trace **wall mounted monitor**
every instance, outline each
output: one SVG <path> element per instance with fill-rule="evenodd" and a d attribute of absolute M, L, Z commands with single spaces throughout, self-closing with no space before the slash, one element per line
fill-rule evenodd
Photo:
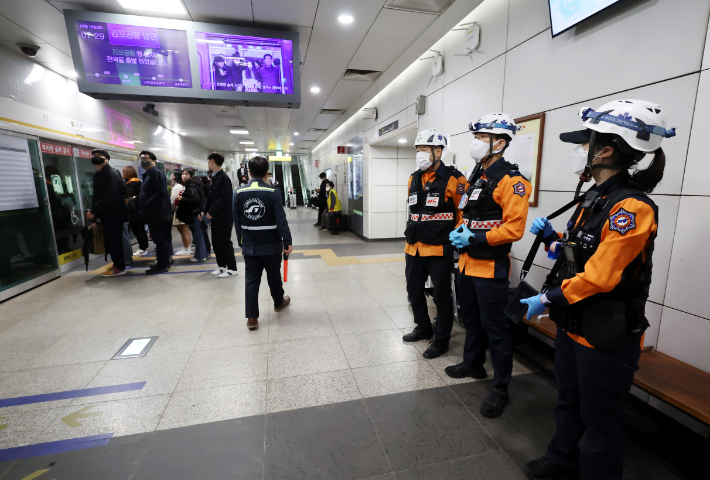
<path fill-rule="evenodd" d="M 566 31 L 580 23 L 622 0 L 549 0 L 552 36 L 554 37 Z"/>
<path fill-rule="evenodd" d="M 297 32 L 271 30 L 106 13 L 65 10 L 64 13 L 80 92 L 98 99 L 258 106 L 296 108 L 300 107 L 300 65 L 299 36 Z"/>

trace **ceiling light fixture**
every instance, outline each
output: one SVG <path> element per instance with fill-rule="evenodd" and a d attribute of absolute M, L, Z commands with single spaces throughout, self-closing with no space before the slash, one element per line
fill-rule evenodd
<path fill-rule="evenodd" d="M 300 134 L 298 132 L 294 132 L 294 136 L 298 136 Z"/>
<path fill-rule="evenodd" d="M 312 93 L 316 94 L 320 92 L 320 88 L 316 86 L 312 86 L 310 90 Z"/>
<path fill-rule="evenodd" d="M 245 151 L 253 152 L 257 152 L 259 150 L 256 148 L 245 148 Z"/>
<path fill-rule="evenodd" d="M 230 134 L 239 135 L 245 135 L 250 133 L 246 130 L 229 130 Z"/>
<path fill-rule="evenodd" d="M 118 0 L 119 4 L 126 9 L 158 12 L 162 13 L 185 14 L 186 12 L 180 0 Z"/>
<path fill-rule="evenodd" d="M 338 17 L 338 21 L 343 24 L 348 24 L 352 23 L 354 19 L 351 15 L 343 14 Z"/>
<path fill-rule="evenodd" d="M 294 143 L 290 143 L 290 146 L 294 146 Z"/>
<path fill-rule="evenodd" d="M 254 142 L 252 141 L 240 141 L 239 143 L 242 145 L 254 145 Z"/>
<path fill-rule="evenodd" d="M 31 71 L 25 80 L 25 84 L 31 84 L 39 80 L 44 76 L 45 72 L 45 68 L 38 64 L 34 64 Z"/>
<path fill-rule="evenodd" d="M 181 132 L 180 134 L 181 136 L 185 136 L 186 134 L 186 132 Z"/>
<path fill-rule="evenodd" d="M 165 150 L 165 148 L 159 147 L 155 147 L 151 148 L 151 150 L 156 151 L 161 150 Z"/>
<path fill-rule="evenodd" d="M 399 143 L 403 143 L 402 144 L 406 143 L 406 138 L 401 138 L 400 140 L 399 138 Z"/>
<path fill-rule="evenodd" d="M 160 134 L 163 130 L 163 126 L 158 126 L 158 127 L 154 133 L 154 135 L 156 135 Z"/>

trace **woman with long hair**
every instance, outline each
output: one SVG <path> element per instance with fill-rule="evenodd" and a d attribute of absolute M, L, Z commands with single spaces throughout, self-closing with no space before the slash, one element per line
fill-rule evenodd
<path fill-rule="evenodd" d="M 182 198 L 182 194 L 185 189 L 185 185 L 184 174 L 179 171 L 175 171 L 172 175 L 174 185 L 171 191 L 171 203 L 173 206 L 173 224 L 177 229 L 180 234 L 183 245 L 183 249 L 176 251 L 173 255 L 192 255 L 191 248 L 192 237 L 189 225 L 186 224 L 178 219 L 177 214 L 177 210 Z"/>
<path fill-rule="evenodd" d="M 242 71 L 242 83 L 244 86 L 244 91 L 249 92 L 258 92 L 261 85 L 261 80 L 260 75 L 254 65 L 253 61 L 247 58 L 247 63 L 246 67 Z"/>
<path fill-rule="evenodd" d="M 189 260 L 192 262 L 202 262 L 207 260 L 210 256 L 207 251 L 201 226 L 201 222 L 198 216 L 204 207 L 205 203 L 205 198 L 200 179 L 195 176 L 195 169 L 189 168 L 182 171 L 182 178 L 185 184 L 185 188 L 180 196 L 180 202 L 175 216 L 187 226 L 188 225 L 192 227 L 195 250 L 194 256 Z"/>
<path fill-rule="evenodd" d="M 148 252 L 149 245 L 144 223 L 139 213 L 136 203 L 138 197 L 142 186 L 142 182 L 139 178 L 135 168 L 131 166 L 125 166 L 122 171 L 122 175 L 126 183 L 128 207 L 128 226 L 133 233 L 138 243 L 138 249 L 131 254 L 136 255 L 143 255 Z"/>

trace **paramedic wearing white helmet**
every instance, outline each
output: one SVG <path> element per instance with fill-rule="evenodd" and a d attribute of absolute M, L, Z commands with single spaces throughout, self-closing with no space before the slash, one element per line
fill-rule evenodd
<path fill-rule="evenodd" d="M 407 223 L 405 234 L 407 243 L 405 248 L 407 291 L 416 326 L 411 333 L 404 335 L 403 340 L 407 342 L 436 338 L 422 355 L 428 359 L 439 357 L 448 350 L 453 322 L 453 306 L 451 274 L 453 266 L 453 247 L 448 237 L 460 216 L 459 204 L 466 189 L 466 179 L 455 167 L 443 165 L 441 158 L 448 141 L 442 133 L 435 129 L 428 129 L 419 133 L 415 139 L 417 170 L 410 177 L 409 182 Z M 433 299 L 437 308 L 437 319 L 434 329 L 429 316 L 424 290 L 428 276 L 434 285 Z"/>
<path fill-rule="evenodd" d="M 514 138 L 518 128 L 512 118 L 504 113 L 493 113 L 484 116 L 469 127 L 475 138 L 470 145 L 470 154 L 477 164 L 469 180 L 469 186 L 460 206 L 463 213 L 457 229 L 450 233 L 451 242 L 461 250 L 457 283 L 460 314 L 466 330 L 466 337 L 462 363 L 447 367 L 444 371 L 452 378 L 471 377 L 481 379 L 487 376 L 484 366 L 488 344 L 494 373 L 492 388 L 480 408 L 481 415 L 490 418 L 499 417 L 509 400 L 507 388 L 511 378 L 513 357 L 512 335 L 504 308 L 509 297 L 510 252 L 512 243 L 523 238 L 527 217 L 531 185 L 519 171 L 517 166 L 509 163 L 503 158 L 504 152 Z"/>
<path fill-rule="evenodd" d="M 593 178 L 596 183 L 585 194 L 562 234 L 558 234 L 546 218 L 536 218 L 530 231 L 536 234 L 543 232 L 544 241 L 551 256 L 559 255 L 542 289 L 543 294 L 520 301 L 528 305 L 528 318 L 549 308 L 550 317 L 557 325 L 555 359 L 558 396 L 555 408 L 556 432 L 544 456 L 527 464 L 523 472 L 532 480 L 576 479 L 595 480 L 621 480 L 623 473 L 623 419 L 626 400 L 638 365 L 645 330 L 648 326 L 644 311 L 651 281 L 652 257 L 657 230 L 658 208 L 648 195 L 662 179 L 665 165 L 665 155 L 660 147 L 663 139 L 675 136 L 675 127 L 667 131 L 665 113 L 660 105 L 640 100 L 615 100 L 595 110 L 584 108 L 580 112 L 585 130 L 560 134 L 561 141 L 577 145 L 572 154 L 571 170 L 580 177 L 580 184 Z M 635 166 L 647 154 L 654 154 L 648 168 L 641 170 Z M 578 444 L 584 434 L 585 439 L 581 451 Z"/>

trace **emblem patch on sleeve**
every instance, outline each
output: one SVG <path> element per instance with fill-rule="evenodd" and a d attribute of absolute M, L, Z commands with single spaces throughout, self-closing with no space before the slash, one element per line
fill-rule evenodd
<path fill-rule="evenodd" d="M 612 231 L 616 231 L 623 235 L 629 231 L 635 229 L 636 225 L 635 221 L 636 213 L 629 212 L 622 208 L 620 208 L 617 212 L 612 215 L 609 220 L 609 229 Z"/>
<path fill-rule="evenodd" d="M 456 190 L 457 194 L 462 195 L 465 193 L 465 185 L 461 183 L 459 183 L 457 184 L 457 188 Z"/>
<path fill-rule="evenodd" d="M 516 194 L 523 198 L 526 193 L 526 190 L 525 185 L 521 182 L 519 182 L 513 186 L 514 192 Z"/>

